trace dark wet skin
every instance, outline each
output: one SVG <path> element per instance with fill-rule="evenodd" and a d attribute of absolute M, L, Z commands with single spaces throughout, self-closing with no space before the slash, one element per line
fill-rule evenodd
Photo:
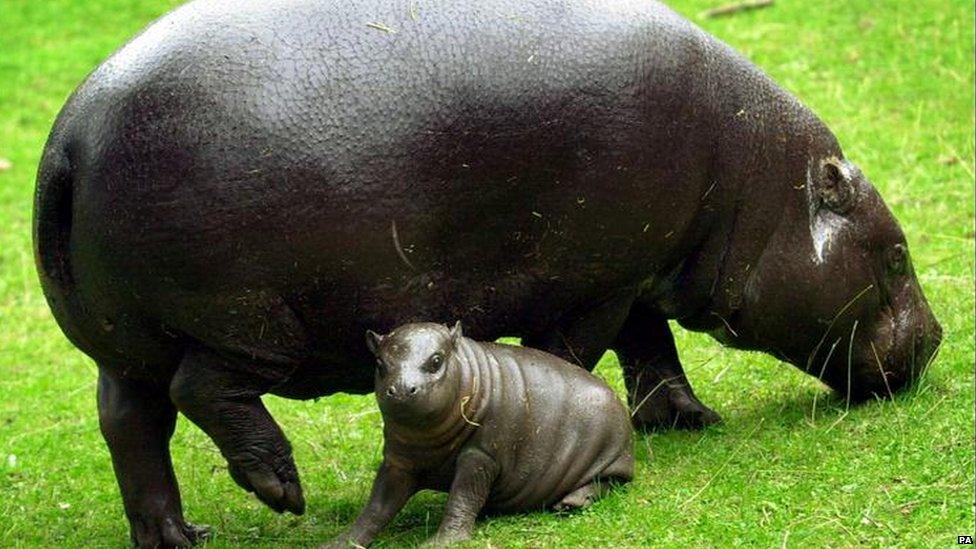
<path fill-rule="evenodd" d="M 852 401 L 888 396 L 913 382 L 935 354 L 942 334 L 915 276 L 904 234 L 877 192 L 815 115 L 738 54 L 658 3 L 634 0 L 600 6 L 560 0 L 426 2 L 413 14 L 402 4 L 380 0 L 271 2 L 195 1 L 161 18 L 96 70 L 68 101 L 53 129 L 38 172 L 34 230 L 35 253 L 44 292 L 62 331 L 99 366 L 99 412 L 135 540 L 141 547 L 185 545 L 201 535 L 184 520 L 168 448 L 175 413 L 182 412 L 215 440 L 236 482 L 276 510 L 304 511 L 300 480 L 286 437 L 260 401 L 265 393 L 300 398 L 372 390 L 363 330 L 386 331 L 413 320 L 463 321 L 469 336 L 485 342 L 507 335 L 591 370 L 607 349 L 617 352 L 637 428 L 698 428 L 720 419 L 695 396 L 684 374 L 668 321 L 709 333 L 729 346 L 768 352 L 812 374 Z"/>
<path fill-rule="evenodd" d="M 416 323 L 399 327 L 385 337 L 368 331 L 368 345 L 376 357 L 375 394 L 384 419 L 384 456 L 367 505 L 351 529 L 326 546 L 332 548 L 368 545 L 417 490 L 430 489 L 449 492 L 445 514 L 431 544 L 440 545 L 466 540 L 471 536 L 476 517 L 485 509 L 501 512 L 522 512 L 549 508 L 568 509 L 588 505 L 614 483 L 626 483 L 634 476 L 629 413 L 606 384 L 588 372 L 553 355 L 526 348 L 478 342 L 463 337 L 460 322 L 450 329 L 438 324 Z"/>

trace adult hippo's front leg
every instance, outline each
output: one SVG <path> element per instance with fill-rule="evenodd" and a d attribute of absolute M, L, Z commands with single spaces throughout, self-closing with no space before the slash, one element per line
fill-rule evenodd
<path fill-rule="evenodd" d="M 171 383 L 170 396 L 178 409 L 212 438 L 227 461 L 231 475 L 240 486 L 256 495 L 263 502 L 277 512 L 290 511 L 296 514 L 304 513 L 305 503 L 296 467 L 293 460 L 290 443 L 259 398 L 275 383 L 260 375 L 235 366 L 232 361 L 210 350 L 198 348 L 187 351 Z"/>
<path fill-rule="evenodd" d="M 665 317 L 657 314 L 638 302 L 633 305 L 612 347 L 617 354 L 621 364 L 634 426 L 646 430 L 677 427 L 695 429 L 719 422 L 721 418 L 718 414 L 701 403 L 695 395 L 685 375 L 677 353 L 672 333 Z"/>

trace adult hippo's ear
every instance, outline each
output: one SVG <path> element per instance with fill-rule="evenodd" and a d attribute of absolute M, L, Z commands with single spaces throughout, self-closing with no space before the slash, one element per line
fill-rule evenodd
<path fill-rule="evenodd" d="M 828 158 L 821 163 L 821 167 L 816 184 L 817 195 L 826 207 L 837 214 L 843 214 L 850 210 L 856 201 L 857 194 L 852 170 L 841 161 L 835 158 Z"/>
<path fill-rule="evenodd" d="M 367 330 L 366 335 L 366 342 L 370 352 L 377 356 L 379 355 L 379 351 L 380 345 L 383 339 L 383 336 L 371 330 Z"/>
<path fill-rule="evenodd" d="M 463 335 L 462 327 L 459 319 L 450 330 L 450 336 L 453 344 L 457 344 Z"/>

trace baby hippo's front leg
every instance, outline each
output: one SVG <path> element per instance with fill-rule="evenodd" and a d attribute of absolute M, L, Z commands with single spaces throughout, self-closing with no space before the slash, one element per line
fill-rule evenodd
<path fill-rule="evenodd" d="M 348 549 L 352 547 L 367 547 L 380 531 L 390 522 L 417 490 L 417 480 L 411 473 L 395 467 L 384 461 L 380 468 L 374 481 L 369 501 L 351 528 L 346 532 L 319 549 Z"/>
<path fill-rule="evenodd" d="M 446 545 L 470 539 L 476 518 L 484 506 L 498 473 L 498 465 L 492 458 L 479 449 L 469 448 L 462 451 L 456 460 L 455 475 L 450 490 L 444 516 L 437 533 L 427 544 L 432 545 Z"/>

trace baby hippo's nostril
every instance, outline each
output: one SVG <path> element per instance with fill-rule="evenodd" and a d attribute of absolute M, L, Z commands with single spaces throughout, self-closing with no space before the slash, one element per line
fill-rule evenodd
<path fill-rule="evenodd" d="M 396 394 L 396 390 L 394 386 L 389 386 L 386 392 L 388 396 L 393 396 Z"/>
<path fill-rule="evenodd" d="M 418 390 L 417 386 L 411 386 L 409 390 L 409 394 L 412 395 L 416 394 Z"/>

